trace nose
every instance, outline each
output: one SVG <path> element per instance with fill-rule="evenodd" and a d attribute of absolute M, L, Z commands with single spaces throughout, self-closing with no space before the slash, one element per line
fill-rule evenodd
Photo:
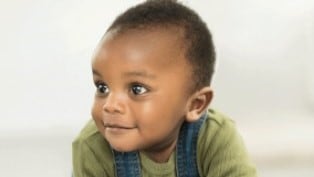
<path fill-rule="evenodd" d="M 123 99 L 123 97 L 121 95 L 115 94 L 111 92 L 107 97 L 103 105 L 103 110 L 107 113 L 113 114 L 120 113 L 120 114 L 124 112 Z"/>

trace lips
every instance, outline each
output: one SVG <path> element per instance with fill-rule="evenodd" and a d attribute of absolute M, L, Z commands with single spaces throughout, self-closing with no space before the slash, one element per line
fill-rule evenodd
<path fill-rule="evenodd" d="M 108 124 L 104 124 L 104 128 L 106 132 L 106 135 L 109 136 L 118 136 L 128 134 L 129 132 L 134 130 L 135 128 L 136 127 L 127 126 L 120 124 L 110 124 L 106 123 Z"/>
<path fill-rule="evenodd" d="M 104 127 L 108 128 L 123 129 L 132 129 L 135 127 L 126 126 L 118 124 L 116 124 L 104 123 Z"/>
<path fill-rule="evenodd" d="M 136 127 L 129 123 L 127 123 L 121 119 L 115 118 L 110 118 L 106 117 L 106 118 L 102 120 L 103 124 L 105 128 L 109 128 L 124 129 L 132 129 Z"/>
<path fill-rule="evenodd" d="M 102 122 L 105 129 L 110 130 L 122 130 L 120 131 L 130 130 L 136 128 L 136 126 L 130 122 L 128 122 L 126 118 L 120 117 L 115 115 L 107 114 L 102 118 Z"/>

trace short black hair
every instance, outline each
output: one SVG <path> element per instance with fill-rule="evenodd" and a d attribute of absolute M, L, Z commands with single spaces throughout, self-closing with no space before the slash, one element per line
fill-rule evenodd
<path fill-rule="evenodd" d="M 193 91 L 197 90 L 210 85 L 215 66 L 215 50 L 211 34 L 207 26 L 202 20 L 196 12 L 189 8 L 174 0 L 149 0 L 130 8 L 116 18 L 106 32 L 116 29 L 119 31 L 126 31 L 132 29 L 147 29 L 157 27 L 161 27 L 174 26 L 183 29 L 185 51 L 185 55 L 192 68 L 192 77 L 194 86 L 192 86 Z"/>

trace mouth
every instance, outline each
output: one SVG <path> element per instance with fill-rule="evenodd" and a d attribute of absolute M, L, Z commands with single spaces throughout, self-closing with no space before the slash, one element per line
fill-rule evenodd
<path fill-rule="evenodd" d="M 122 125 L 112 124 L 104 124 L 105 131 L 109 134 L 106 135 L 122 135 L 126 134 L 135 129 L 135 127 L 130 127 Z"/>
<path fill-rule="evenodd" d="M 123 129 L 128 130 L 133 129 L 136 127 L 127 126 L 116 124 L 107 124 L 109 123 L 105 124 L 104 125 L 105 128 L 114 129 Z"/>

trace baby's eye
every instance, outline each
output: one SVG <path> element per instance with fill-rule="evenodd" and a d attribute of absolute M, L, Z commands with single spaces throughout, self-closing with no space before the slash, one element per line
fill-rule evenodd
<path fill-rule="evenodd" d="M 140 95 L 145 93 L 149 90 L 144 87 L 144 86 L 137 84 L 135 84 L 131 86 L 131 92 L 135 95 Z"/>
<path fill-rule="evenodd" d="M 107 85 L 103 84 L 96 84 L 97 92 L 104 94 L 107 94 L 109 91 L 109 89 Z"/>

